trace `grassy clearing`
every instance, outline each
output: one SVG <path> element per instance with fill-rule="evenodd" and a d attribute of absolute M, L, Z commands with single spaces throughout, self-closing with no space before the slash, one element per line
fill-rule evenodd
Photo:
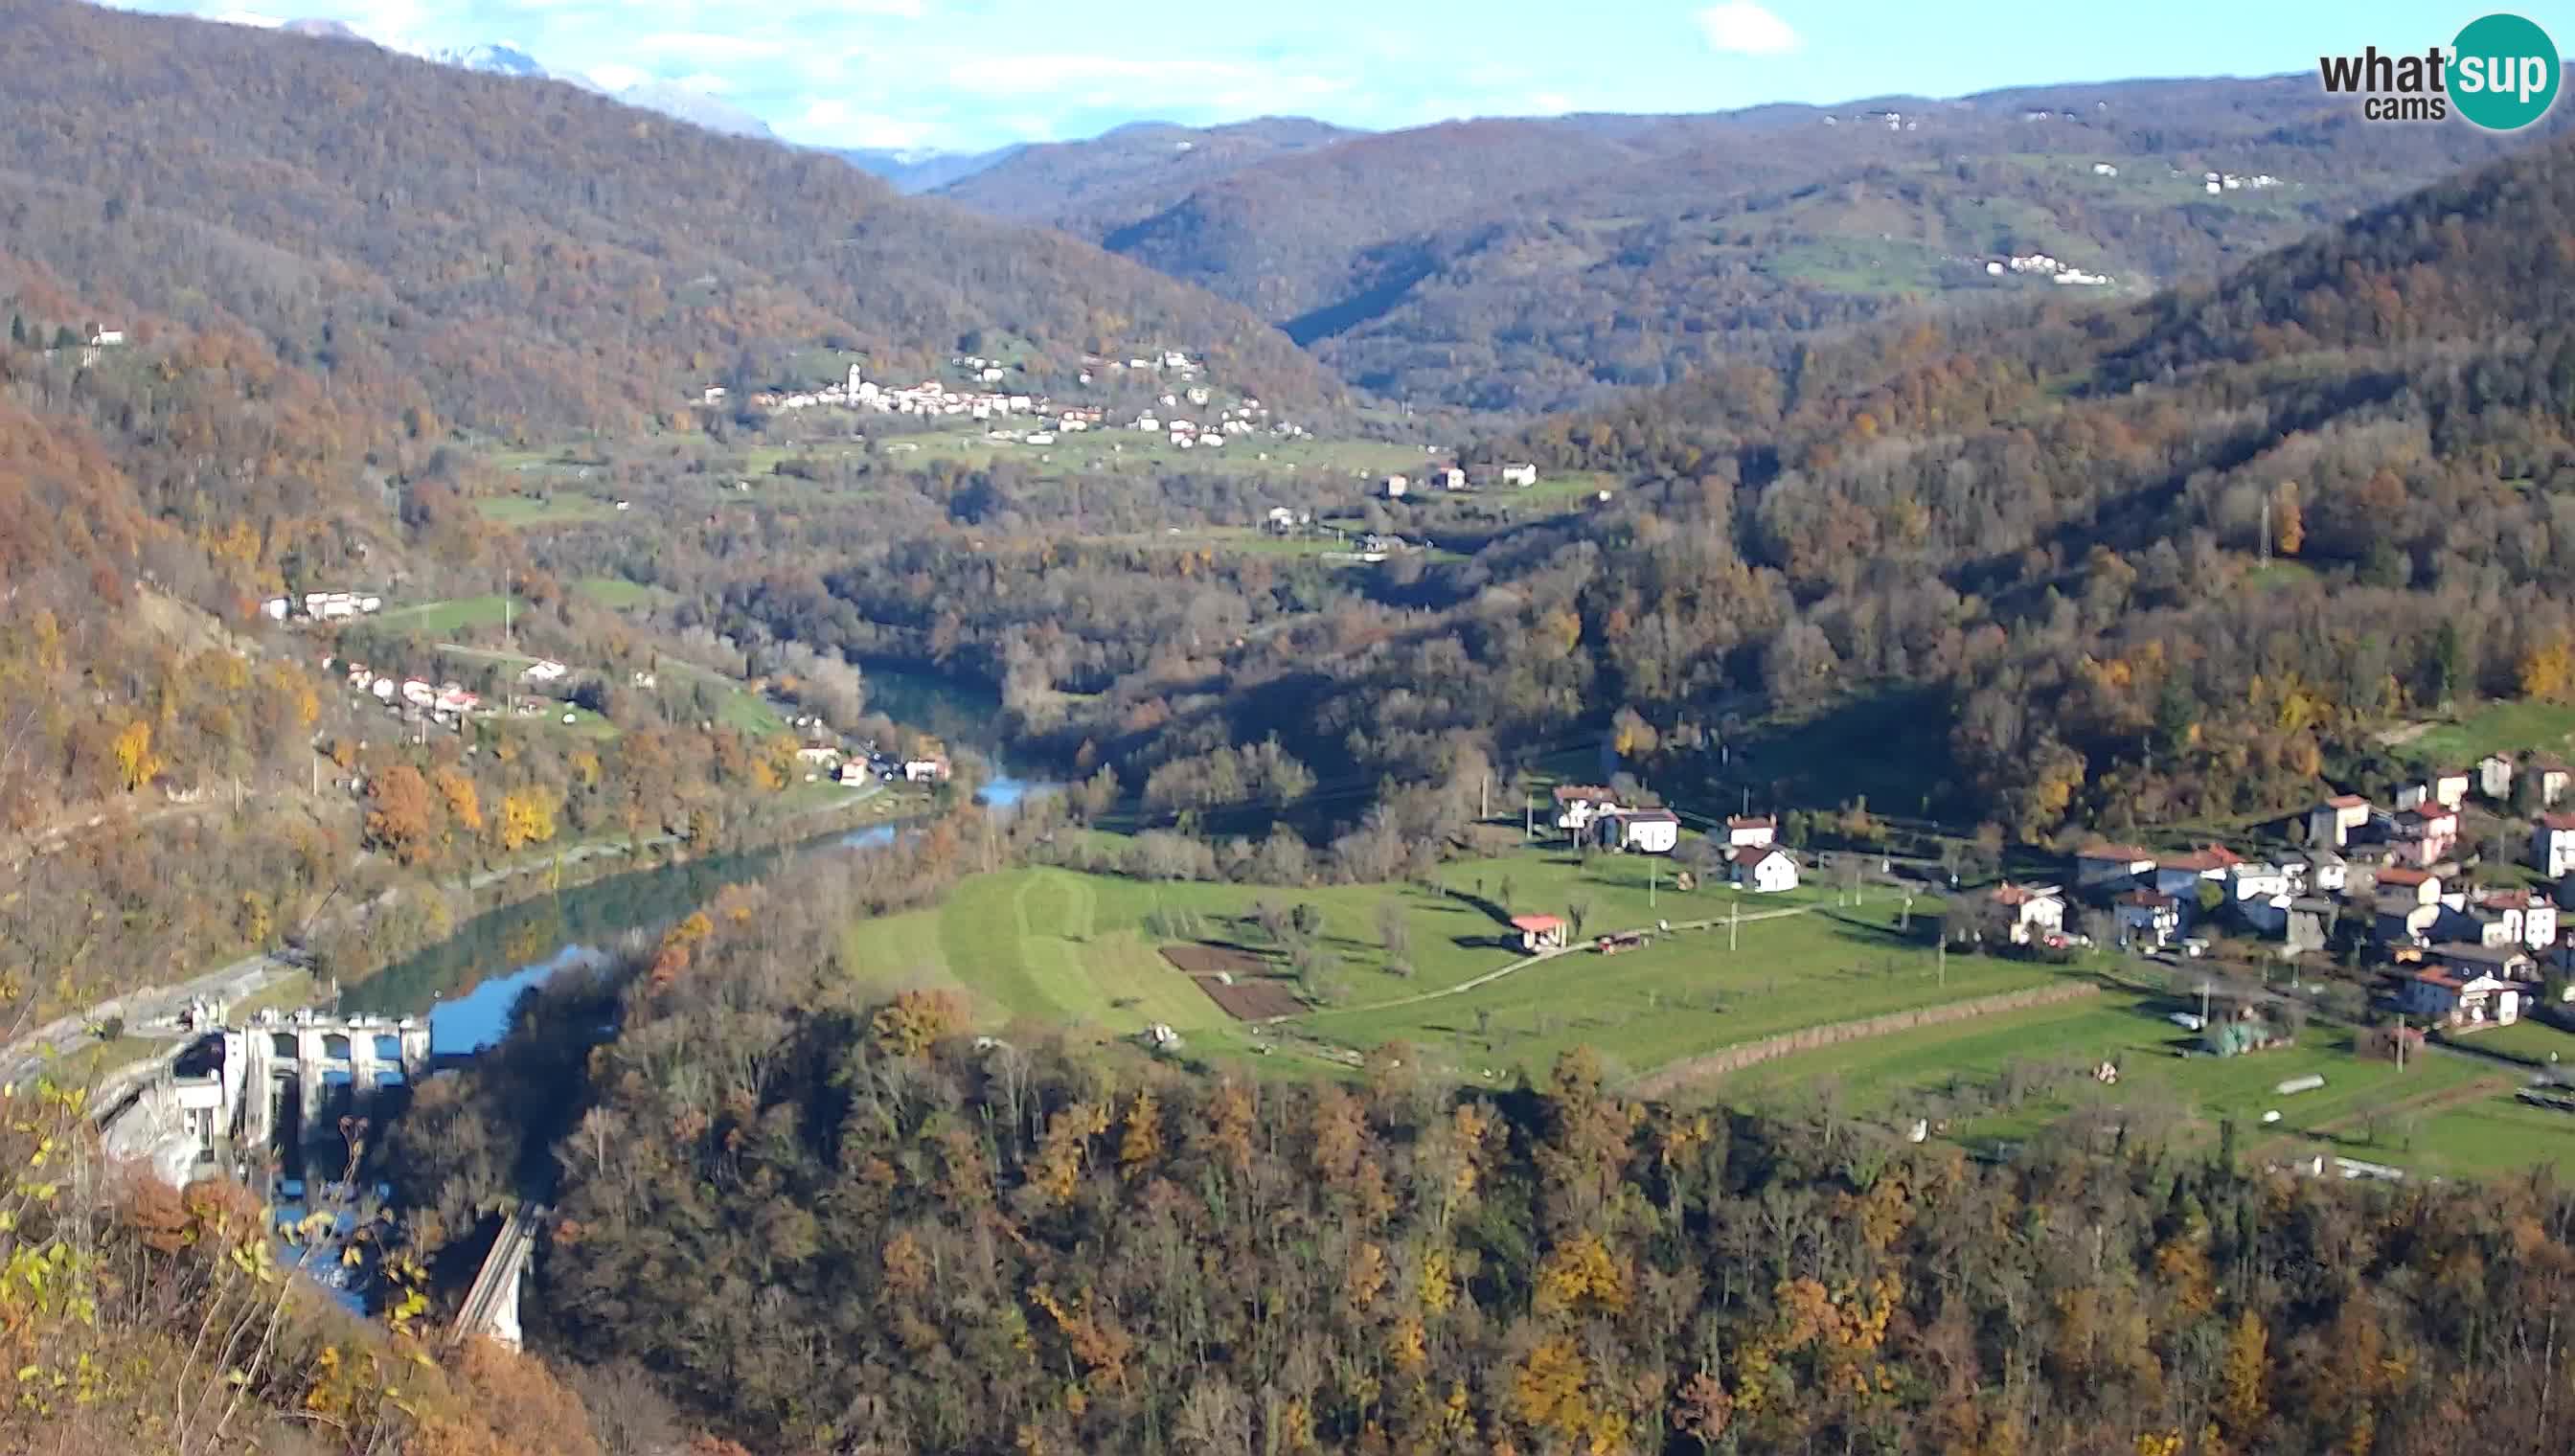
<path fill-rule="evenodd" d="M 1847 911 L 1826 909 L 1742 925 L 1730 952 L 1725 928 L 1683 932 L 1613 957 L 1586 951 L 1540 963 L 1463 994 L 1404 1006 L 1319 1012 L 1305 1021 L 1315 1034 L 1361 1049 L 1399 1038 L 1450 1061 L 1465 1075 L 1508 1079 L 1516 1070 L 1540 1075 L 1559 1053 L 1587 1043 L 1627 1070 L 1640 1072 L 1689 1055 L 1808 1027 L 2043 985 L 2067 972 L 2023 962 L 1951 955 L 1943 972 L 1931 948 L 1892 931 L 1892 905 Z"/>
<path fill-rule="evenodd" d="M 2245 586 L 2255 590 L 2266 591 L 2314 582 L 2319 575 L 2312 567 L 2300 562 L 2284 560 L 2276 560 L 2267 564 L 2248 568 L 2241 578 Z"/>
<path fill-rule="evenodd" d="M 2451 1103 L 2400 1124 L 2393 1137 L 2393 1147 L 2382 1159 L 2425 1173 L 2459 1177 L 2493 1176 L 2544 1166 L 2563 1172 L 2575 1171 L 2575 1114 L 2529 1105 L 2506 1093 Z"/>
<path fill-rule="evenodd" d="M 374 622 L 408 631 L 444 633 L 504 625 L 504 599 L 496 594 L 419 604 L 387 610 L 376 617 Z M 507 613 L 514 616 L 524 615 L 532 609 L 525 600 L 513 598 Z"/>
<path fill-rule="evenodd" d="M 1763 271 L 1812 285 L 1849 293 L 1874 294 L 1922 293 L 1937 290 L 1942 282 L 1943 258 L 1939 251 L 1914 241 L 1833 237 L 1789 244 L 1771 252 Z"/>
<path fill-rule="evenodd" d="M 611 503 L 586 496 L 558 494 L 542 497 L 514 496 L 488 496 L 475 498 L 475 507 L 485 520 L 504 527 L 523 528 L 612 520 L 618 515 Z"/>
<path fill-rule="evenodd" d="M 235 1024 L 245 1023 L 263 1010 L 274 1009 L 284 1012 L 299 1009 L 312 1003 L 315 992 L 314 979 L 308 971 L 294 971 L 274 980 L 253 995 L 225 1006 L 226 1014 Z"/>
<path fill-rule="evenodd" d="M 2457 1036 L 2457 1044 L 2478 1051 L 2512 1058 L 2537 1066 L 2549 1065 L 2552 1052 L 2563 1061 L 2575 1062 L 2575 1035 L 2525 1015 L 2511 1025 L 2488 1028 Z M 2575 1119 L 2570 1119 L 2567 1126 L 2575 1129 Z"/>
<path fill-rule="evenodd" d="M 1409 472 L 1429 459 L 1420 446 L 1367 441 L 1303 439 L 1284 440 L 1262 435 L 1238 437 L 1223 449 L 1177 449 L 1166 436 L 1123 429 L 1104 429 L 1059 436 L 1051 445 L 1037 446 L 989 440 L 980 427 L 972 431 L 927 433 L 891 438 L 882 447 L 896 465 L 923 466 L 942 459 L 980 467 L 1008 458 L 1032 469 L 1041 480 L 1084 474 L 1150 476 L 1183 469 L 1202 474 L 1278 474 L 1365 482 L 1391 472 Z"/>
<path fill-rule="evenodd" d="M 2490 704 L 2459 719 L 2433 727 L 2397 749 L 2400 754 L 2416 761 L 2446 765 L 2470 764 L 2487 753 L 2521 749 L 2568 751 L 2575 742 L 2575 707 L 2532 702 L 2511 702 Z"/>
<path fill-rule="evenodd" d="M 1240 1049 L 1251 1039 L 1158 953 L 1160 942 L 1143 927 L 1158 908 L 1196 911 L 1209 939 L 1265 953 L 1266 941 L 1250 920 L 1257 903 L 1311 904 L 1322 914 L 1321 942 L 1337 958 L 1335 1006 L 1297 1018 L 1295 1030 L 1352 1051 L 1408 1039 L 1472 1076 L 1487 1067 L 1541 1070 L 1565 1047 L 1588 1042 L 1630 1069 L 1798 1027 L 2044 984 L 2060 970 L 1979 957 L 1950 956 L 1944 979 L 1935 952 L 1915 934 L 1898 934 L 1893 900 L 1840 909 L 1826 889 L 1742 898 L 1745 915 L 1805 911 L 1741 923 L 1732 953 L 1723 928 L 1678 931 L 1646 948 L 1610 957 L 1581 951 L 1454 994 L 1443 994 L 1522 958 L 1501 911 L 1564 913 L 1579 901 L 1586 932 L 1724 917 L 1734 896 L 1724 890 L 1674 893 L 1667 864 L 1641 857 L 1536 851 L 1443 867 L 1439 893 L 1408 885 L 1335 886 L 1290 890 L 1232 884 L 1155 883 L 1048 868 L 975 876 L 941 907 L 852 926 L 846 959 L 863 982 L 881 989 L 928 983 L 971 991 L 988 1026 L 1021 1017 L 1128 1033 L 1160 1020 L 1190 1033 L 1203 1049 Z M 1401 907 L 1409 975 L 1391 970 L 1376 918 L 1387 903 Z"/>
<path fill-rule="evenodd" d="M 2371 1160 L 2406 1163 L 2400 1143 L 2413 1121 L 2429 1126 L 2442 1112 L 2409 1111 L 2499 1080 L 2490 1064 L 2435 1052 L 2405 1069 L 2355 1056 L 2348 1030 L 2314 1024 L 2295 1047 L 2229 1058 L 2185 1054 L 2197 1039 L 2164 1018 L 2181 1003 L 2132 990 L 2108 989 L 2098 999 L 1982 1017 L 1793 1055 L 1728 1075 L 1712 1091 L 1727 1102 L 1757 1106 L 1826 1091 L 1851 1110 L 1906 1117 L 1931 1094 L 1957 1084 L 1990 1084 L 2012 1063 L 2119 1064 L 2122 1076 L 2115 1088 L 2080 1079 L 2068 1088 L 1950 1128 L 1952 1135 L 1977 1144 L 2022 1140 L 2081 1105 L 2157 1096 L 2169 1099 L 2193 1136 L 2212 1140 L 2221 1119 L 2234 1119 L 2246 1146 L 2288 1151 L 2317 1145 Z M 2279 1083 L 2311 1073 L 2325 1077 L 2325 1086 L 2304 1093 L 2280 1093 Z M 2281 1120 L 2265 1124 L 2262 1116 L 2276 1109 Z"/>
<path fill-rule="evenodd" d="M 648 611 L 657 609 L 674 600 L 674 595 L 665 589 L 643 585 L 617 578 L 594 577 L 577 580 L 573 585 L 575 591 L 596 604 L 617 611 Z"/>

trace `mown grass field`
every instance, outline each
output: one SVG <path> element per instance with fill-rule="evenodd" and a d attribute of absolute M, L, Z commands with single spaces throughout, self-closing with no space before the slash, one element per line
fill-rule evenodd
<path fill-rule="evenodd" d="M 2575 1114 L 2523 1103 L 2507 1092 L 2455 1102 L 2411 1121 L 2396 1133 L 2397 1146 L 2378 1160 L 2437 1175 L 2460 1177 L 2494 1176 L 2545 1166 L 2562 1173 L 2575 1171 Z"/>
<path fill-rule="evenodd" d="M 1356 440 L 1280 439 L 1264 435 L 1235 437 L 1223 449 L 1178 449 L 1166 436 L 1113 427 L 1057 436 L 1052 444 L 1040 446 L 988 440 L 981 425 L 970 431 L 946 431 L 891 437 L 882 446 L 895 464 L 925 465 L 943 459 L 980 467 L 1001 459 L 1019 462 L 1043 478 L 1085 474 L 1143 475 L 1183 469 L 1206 474 L 1293 474 L 1360 485 L 1390 472 L 1410 473 L 1429 460 L 1421 446 Z M 1184 409 L 1179 414 L 1195 419 L 1215 411 Z M 894 451 L 897 445 L 918 446 L 918 450 Z"/>
<path fill-rule="evenodd" d="M 392 607 L 379 614 L 371 621 L 406 632 L 445 633 L 504 625 L 504 599 L 495 593 L 480 596 Z M 508 611 L 512 616 L 523 616 L 532 609 L 524 599 L 513 599 Z"/>
<path fill-rule="evenodd" d="M 1334 1003 L 1294 1019 L 1289 1030 L 1331 1046 L 1361 1052 L 1391 1040 L 1408 1040 L 1467 1076 L 1543 1070 L 1563 1048 L 1587 1042 L 1632 1071 L 1777 1031 L 2044 984 L 2064 971 L 1967 955 L 1940 960 L 1923 934 L 1936 907 L 1917 902 L 1914 934 L 1899 934 L 1894 898 L 1841 908 L 1827 888 L 1745 897 L 1733 951 L 1724 926 L 1678 931 L 1643 949 L 1607 956 L 1584 949 L 1458 992 L 1457 987 L 1523 959 L 1504 911 L 1565 915 L 1579 903 L 1585 933 L 1724 918 L 1734 897 L 1726 889 L 1674 892 L 1665 861 L 1535 850 L 1442 867 L 1437 892 L 1410 885 L 1332 886 L 1293 890 L 1230 884 L 1159 883 L 1052 868 L 1015 869 L 971 878 L 942 906 L 851 926 L 845 957 L 863 983 L 879 989 L 939 984 L 969 991 L 988 1027 L 1019 1017 L 1127 1034 L 1160 1020 L 1219 1050 L 1250 1045 L 1249 1035 L 1158 953 L 1163 941 L 1145 928 L 1157 909 L 1186 909 L 1202 917 L 1202 939 L 1271 952 L 1250 918 L 1257 903 L 1313 904 L 1323 915 L 1322 942 L 1338 960 Z M 1377 917 L 1385 904 L 1401 907 L 1409 975 L 1390 970 Z"/>
<path fill-rule="evenodd" d="M 2488 1028 L 2456 1036 L 2457 1045 L 2478 1051 L 2513 1058 L 2537 1067 L 2549 1065 L 2552 1052 L 2557 1055 L 2561 1064 L 2575 1063 L 2575 1035 L 2533 1018 L 2528 1014 L 2526 1001 L 2524 1015 L 2511 1025 Z M 2569 1127 L 2575 1130 L 2575 1119 L 2569 1119 Z"/>
<path fill-rule="evenodd" d="M 2525 749 L 2575 752 L 2575 706 L 2528 702 L 2492 703 L 2457 720 L 2437 725 L 2395 749 L 2402 756 L 2425 764 L 2466 765 L 2491 752 Z"/>
<path fill-rule="evenodd" d="M 1736 1105 L 1762 1108 L 1828 1095 L 1850 1111 L 1899 1118 L 1918 1115 L 1933 1094 L 1957 1084 L 1991 1084 L 2010 1064 L 2116 1062 L 2119 1084 L 2109 1087 L 2078 1076 L 2051 1093 L 1951 1126 L 1949 1134 L 1974 1144 L 2017 1142 L 2081 1106 L 2165 1097 L 2197 1139 L 2212 1139 L 2221 1120 L 2235 1120 L 2241 1147 L 2273 1157 L 2320 1151 L 2435 1171 L 2443 1124 L 2469 1115 L 2453 1106 L 2480 1107 L 2512 1078 L 2486 1062 L 2431 1051 L 2401 1071 L 2389 1062 L 2359 1058 L 2345 1029 L 2313 1023 L 2296 1046 L 2229 1058 L 2184 1054 L 2198 1039 L 2165 1018 L 2185 1003 L 2139 991 L 2110 987 L 2098 998 L 1989 1016 L 1800 1053 L 1736 1072 L 1707 1084 L 1708 1096 Z M 2508 1149 L 2471 1138 L 2469 1152 L 2491 1170 Z M 2311 1073 L 2326 1078 L 2321 1088 L 2282 1094 L 2280 1083 Z M 2522 1163 L 2575 1153 L 2575 1136 L 2541 1149 Z M 2575 1118 L 2559 1117 L 2561 1133 L 2575 1133 Z"/>

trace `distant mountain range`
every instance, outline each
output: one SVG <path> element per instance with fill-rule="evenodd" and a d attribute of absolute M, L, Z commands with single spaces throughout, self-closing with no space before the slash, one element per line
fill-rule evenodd
<path fill-rule="evenodd" d="M 888 182 L 901 192 L 915 194 L 937 190 L 974 176 L 1027 150 L 1024 145 L 1012 145 L 986 152 L 966 153 L 925 150 L 843 149 L 833 152 L 853 165 Z"/>
<path fill-rule="evenodd" d="M 1727 355 L 1784 362 L 1807 337 L 1901 310 L 2063 289 L 2140 296 L 2168 283 L 2206 278 L 2433 180 L 2567 130 L 2565 108 L 2524 134 L 2500 135 L 2465 126 L 2376 127 L 2305 77 L 2130 82 L 2022 88 L 1949 101 L 1896 96 L 1823 107 L 1775 105 L 1713 115 L 1474 120 L 1373 135 L 1290 118 L 1196 130 L 1143 124 L 1086 142 L 1028 147 L 937 191 L 997 217 L 1051 225 L 1254 308 L 1351 382 L 1376 392 L 1477 409 L 1544 412 L 1624 387 L 1659 385 Z"/>

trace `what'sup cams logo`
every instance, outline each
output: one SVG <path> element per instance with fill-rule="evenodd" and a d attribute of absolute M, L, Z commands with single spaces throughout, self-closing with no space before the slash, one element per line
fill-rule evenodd
<path fill-rule="evenodd" d="M 2319 71 L 2327 93 L 2364 96 L 2364 118 L 2373 121 L 2443 121 L 2454 112 L 2480 128 L 2507 132 L 2532 124 L 2548 111 L 2559 90 L 2561 59 L 2555 45 L 2538 24 L 2518 15 L 2498 13 L 2479 18 L 2462 29 L 2448 48 L 2435 46 L 2413 54 L 2383 54 L 2373 45 L 2360 54 L 2319 57 Z"/>

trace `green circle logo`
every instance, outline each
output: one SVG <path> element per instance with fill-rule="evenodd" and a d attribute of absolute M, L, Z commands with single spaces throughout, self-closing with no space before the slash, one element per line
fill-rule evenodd
<path fill-rule="evenodd" d="M 2554 44 L 2538 24 L 2516 14 L 2490 14 L 2468 24 L 2456 37 L 2448 89 L 2458 112 L 2479 127 L 2499 131 L 2517 130 L 2539 119 L 2551 106 L 2559 87 L 2560 56 Z"/>

